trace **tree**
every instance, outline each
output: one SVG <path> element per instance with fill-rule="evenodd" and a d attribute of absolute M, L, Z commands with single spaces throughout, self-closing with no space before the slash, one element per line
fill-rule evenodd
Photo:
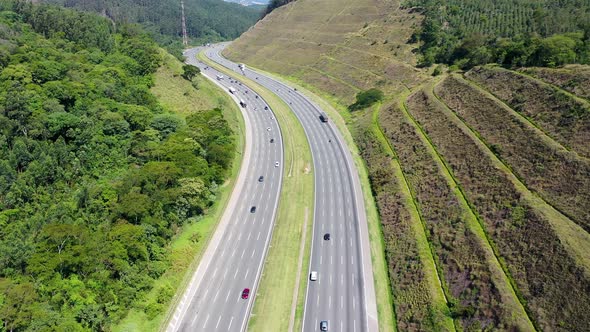
<path fill-rule="evenodd" d="M 198 67 L 190 65 L 183 65 L 183 72 L 182 77 L 189 81 L 192 81 L 193 78 L 200 74 L 200 70 Z"/>
<path fill-rule="evenodd" d="M 367 108 L 383 99 L 384 95 L 382 91 L 375 88 L 373 88 L 368 90 L 357 93 L 356 98 L 356 102 L 349 106 L 349 110 L 353 111 Z"/>

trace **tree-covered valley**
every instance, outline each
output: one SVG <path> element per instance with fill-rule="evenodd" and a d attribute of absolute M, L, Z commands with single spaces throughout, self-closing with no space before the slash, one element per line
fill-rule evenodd
<path fill-rule="evenodd" d="M 118 23 L 140 23 L 160 44 L 179 57 L 182 49 L 181 39 L 182 33 L 180 1 L 172 0 L 106 0 L 102 1 L 88 0 L 41 0 L 40 2 L 54 4 L 98 13 Z M 187 31 L 191 43 L 200 43 L 235 39 L 258 20 L 262 12 L 262 6 L 244 6 L 234 3 L 230 3 L 219 0 L 193 0 L 184 2 Z"/>
<path fill-rule="evenodd" d="M 200 221 L 215 200 L 220 184 L 224 182 L 232 163 L 236 143 L 232 132 L 220 109 L 196 112 L 183 116 L 168 111 L 150 90 L 154 83 L 154 73 L 162 63 L 162 52 L 140 27 L 132 25 L 113 25 L 111 20 L 96 15 L 50 6 L 3 0 L 0 7 L 0 331 L 108 331 L 153 288 L 154 280 L 171 267 L 167 246 L 184 224 Z M 157 295 L 161 303 L 168 301 L 174 293 L 167 289 Z"/>

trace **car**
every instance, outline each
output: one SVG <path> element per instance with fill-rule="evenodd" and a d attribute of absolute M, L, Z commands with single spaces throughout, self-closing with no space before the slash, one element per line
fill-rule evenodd
<path fill-rule="evenodd" d="M 270 141 L 270 143 L 274 143 L 274 138 L 271 138 Z"/>
<path fill-rule="evenodd" d="M 327 234 L 324 234 L 323 238 L 325 239 L 323 240 L 330 240 L 330 233 L 325 233 Z"/>
<path fill-rule="evenodd" d="M 244 288 L 242 292 L 241 297 L 243 299 L 248 299 L 249 297 L 250 289 L 248 288 Z"/>
<path fill-rule="evenodd" d="M 277 162 L 279 161 L 275 162 L 275 167 L 279 167 L 279 162 Z"/>
<path fill-rule="evenodd" d="M 272 120 L 274 120 L 274 117 L 272 116 L 269 118 Z"/>
<path fill-rule="evenodd" d="M 268 106 L 265 106 L 264 109 L 267 110 L 269 109 Z"/>
<path fill-rule="evenodd" d="M 258 99 L 260 97 L 257 95 L 255 95 L 255 98 Z"/>
<path fill-rule="evenodd" d="M 252 206 L 250 210 L 251 213 L 255 213 L 256 209 L 256 206 Z"/>
<path fill-rule="evenodd" d="M 267 131 L 271 131 L 271 127 L 267 127 Z"/>
<path fill-rule="evenodd" d="M 320 324 L 320 330 L 323 331 L 328 331 L 328 321 L 321 321 Z"/>
<path fill-rule="evenodd" d="M 317 271 L 311 271 L 310 276 L 310 280 L 312 281 L 316 281 L 318 276 L 318 275 Z"/>
<path fill-rule="evenodd" d="M 264 180 L 264 176 L 260 176 L 258 179 L 258 182 L 263 182 Z"/>

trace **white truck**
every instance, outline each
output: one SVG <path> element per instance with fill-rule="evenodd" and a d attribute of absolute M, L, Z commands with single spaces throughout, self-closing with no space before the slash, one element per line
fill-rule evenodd
<path fill-rule="evenodd" d="M 239 100 L 240 105 L 244 108 L 246 107 L 246 102 L 242 99 Z"/>
<path fill-rule="evenodd" d="M 228 90 L 230 93 L 234 94 L 236 93 L 236 89 L 233 87 L 229 87 Z"/>
<path fill-rule="evenodd" d="M 216 75 L 217 80 L 222 80 L 223 79 L 223 75 Z"/>

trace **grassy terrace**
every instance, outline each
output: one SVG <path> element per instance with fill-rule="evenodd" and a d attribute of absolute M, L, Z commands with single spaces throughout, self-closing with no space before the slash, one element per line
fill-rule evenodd
<path fill-rule="evenodd" d="M 289 331 L 290 323 L 294 318 L 294 331 L 300 331 L 307 279 L 307 270 L 309 262 L 314 203 L 313 175 L 311 153 L 303 128 L 295 116 L 280 98 L 249 79 L 242 77 L 240 79 L 244 82 L 264 99 L 275 113 L 280 124 L 284 141 L 285 155 L 284 165 L 285 169 L 279 209 L 271 243 L 264 267 L 260 284 L 248 328 L 252 331 Z M 236 74 L 208 60 L 200 54 L 198 58 L 211 66 L 232 76 Z M 294 305 L 296 317 L 291 317 Z"/>
<path fill-rule="evenodd" d="M 461 190 L 426 135 L 413 120 L 403 105 L 393 105 L 389 108 L 382 110 L 379 115 L 380 123 L 387 138 L 399 157 L 404 174 L 418 207 L 439 273 L 444 280 L 443 287 L 458 323 L 467 330 L 476 321 L 500 320 L 512 324 L 522 331 L 534 329 L 517 298 L 489 243 L 476 214 L 469 206 Z M 473 315 L 462 315 L 462 310 L 473 310 Z"/>
<path fill-rule="evenodd" d="M 590 240 L 586 232 L 531 193 L 489 149 L 442 103 L 433 94 L 429 88 L 412 95 L 407 102 L 411 114 L 425 131 L 464 191 L 471 206 L 481 217 L 491 243 L 519 298 L 537 329 L 555 329 L 559 327 L 569 329 L 588 325 L 587 317 L 582 313 L 588 310 L 589 294 L 583 290 L 590 286 L 587 266 Z M 562 315 L 564 307 L 568 309 L 568 316 Z M 539 292 L 538 286 L 542 285 L 543 291 Z"/>
<path fill-rule="evenodd" d="M 202 253 L 215 229 L 231 193 L 241 165 L 244 140 L 243 130 L 244 124 L 240 110 L 230 98 L 221 90 L 204 78 L 197 78 L 198 90 L 180 76 L 182 72 L 182 63 L 168 54 L 163 52 L 165 63 L 157 72 L 154 79 L 155 84 L 152 90 L 164 107 L 180 115 L 187 115 L 193 112 L 219 107 L 223 109 L 224 116 L 236 134 L 237 147 L 230 177 L 220 188 L 216 203 L 211 207 L 206 217 L 198 222 L 186 225 L 168 249 L 172 253 L 170 265 L 174 268 L 169 269 L 155 282 L 152 290 L 146 297 L 144 302 L 147 309 L 150 305 L 155 309 L 147 310 L 150 314 L 146 314 L 145 310 L 131 310 L 128 315 L 117 325 L 113 327 L 113 331 L 158 331 L 166 321 L 168 310 L 173 310 L 175 299 L 162 303 L 157 302 L 159 295 L 165 293 L 170 295 L 182 293 L 194 271 L 197 267 Z M 200 239 L 196 244 L 191 240 L 196 236 Z"/>

